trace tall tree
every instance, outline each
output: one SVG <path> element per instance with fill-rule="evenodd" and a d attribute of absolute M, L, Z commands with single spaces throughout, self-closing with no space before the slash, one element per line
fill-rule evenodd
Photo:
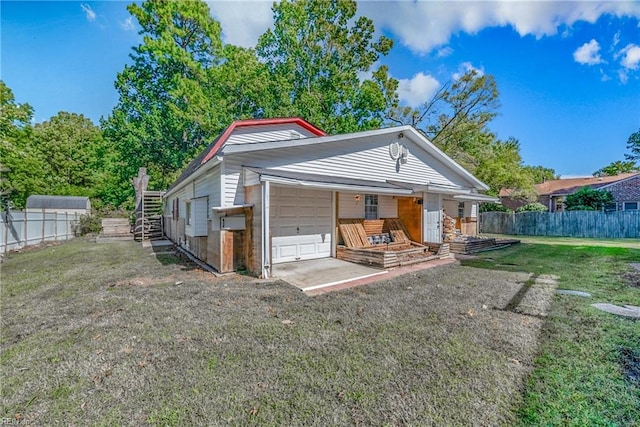
<path fill-rule="evenodd" d="M 594 172 L 593 176 L 599 177 L 606 176 L 612 176 L 624 173 L 632 172 L 640 170 L 640 168 L 635 162 L 630 160 L 626 161 L 622 161 L 618 160 L 613 162 L 606 166 Z"/>
<path fill-rule="evenodd" d="M 39 191 L 46 182 L 47 178 L 43 171 L 45 166 L 38 154 L 33 148 L 31 141 L 32 131 L 31 121 L 33 117 L 33 108 L 27 103 L 17 103 L 12 90 L 0 79 L 0 197 L 2 197 L 2 209 L 6 208 L 8 201 L 12 207 L 20 208 L 24 207 L 26 199 L 29 195 Z"/>
<path fill-rule="evenodd" d="M 640 169 L 640 129 L 637 131 L 630 135 L 628 139 L 626 148 L 631 152 L 627 154 L 626 153 L 625 157 L 628 161 L 635 162 Z"/>
<path fill-rule="evenodd" d="M 94 198 L 99 196 L 107 178 L 106 167 L 112 158 L 112 151 L 109 145 L 104 141 L 100 129 L 87 118 L 80 114 L 60 112 L 49 120 L 35 126 L 33 130 L 33 147 L 46 166 L 47 180 L 46 193 L 56 195 L 84 195 Z"/>
<path fill-rule="evenodd" d="M 165 187 L 172 181 L 175 171 L 182 167 L 205 142 L 209 137 L 222 129 L 231 119 L 225 108 L 221 109 L 213 95 L 216 82 L 210 78 L 210 69 L 222 63 L 222 52 L 221 29 L 219 23 L 212 18 L 207 4 L 201 1 L 178 2 L 167 0 L 158 0 L 129 5 L 128 10 L 140 24 L 144 42 L 133 49 L 131 56 L 133 63 L 118 74 L 115 85 L 121 98 L 112 113 L 102 124 L 106 137 L 117 144 L 120 155 L 120 191 L 130 192 L 127 187 L 129 180 L 141 165 L 149 168 L 152 186 Z"/>
<path fill-rule="evenodd" d="M 268 66 L 271 76 L 271 97 L 276 103 L 265 107 L 266 115 L 301 116 L 330 133 L 348 132 L 379 127 L 383 123 L 385 111 L 397 104 L 397 81 L 389 76 L 388 69 L 384 66 L 372 69 L 377 60 L 388 53 L 394 43 L 384 35 L 374 41 L 374 26 L 372 20 L 365 17 L 355 18 L 357 6 L 354 0 L 306 0 L 290 1 L 286 0 L 273 5 L 274 27 L 261 36 L 257 48 L 260 59 Z M 367 73 L 371 73 L 371 78 L 363 78 Z"/>
<path fill-rule="evenodd" d="M 534 184 L 543 183 L 547 181 L 559 179 L 559 175 L 557 175 L 554 169 L 541 166 L 524 166 L 523 170 L 531 176 L 533 180 Z"/>

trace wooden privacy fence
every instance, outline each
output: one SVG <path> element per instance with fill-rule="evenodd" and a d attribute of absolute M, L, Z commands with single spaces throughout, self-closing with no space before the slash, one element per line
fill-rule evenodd
<path fill-rule="evenodd" d="M 619 211 L 606 213 L 595 211 L 568 211 L 555 213 L 539 212 L 509 213 L 499 212 L 486 212 L 480 214 L 480 227 L 481 233 L 487 233 L 517 235 L 576 237 L 589 238 L 640 238 L 640 211 Z"/>
<path fill-rule="evenodd" d="M 5 254 L 7 251 L 19 249 L 25 246 L 38 244 L 47 241 L 52 241 L 67 240 L 74 237 L 75 229 L 75 225 L 79 222 L 80 215 L 76 213 L 36 212 L 12 211 L 4 211 L 0 213 L 0 253 Z"/>

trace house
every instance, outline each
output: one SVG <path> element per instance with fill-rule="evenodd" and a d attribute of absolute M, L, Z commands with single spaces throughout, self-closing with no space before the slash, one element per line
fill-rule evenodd
<path fill-rule="evenodd" d="M 449 216 L 461 217 L 470 231 L 476 220 L 479 202 L 497 200 L 480 193 L 489 188 L 442 152 L 413 127 L 403 126 L 331 136 L 299 117 L 235 121 L 191 162 L 164 195 L 164 227 L 166 236 L 221 272 L 244 268 L 256 276 L 269 277 L 271 265 L 299 260 L 336 257 L 340 236 L 338 226 L 341 219 L 368 219 L 397 218 L 403 222 L 411 240 L 418 242 L 441 242 L 443 208 Z"/>
<path fill-rule="evenodd" d="M 50 212 L 74 214 L 83 215 L 91 213 L 91 203 L 88 197 L 78 196 L 62 196 L 40 195 L 30 195 L 26 201 L 26 212 Z"/>
<path fill-rule="evenodd" d="M 539 202 L 548 208 L 550 212 L 561 212 L 564 208 L 563 202 L 567 196 L 574 193 L 583 188 L 588 187 L 594 189 L 607 190 L 614 196 L 615 210 L 640 210 L 640 171 L 612 176 L 574 178 L 551 180 L 534 186 Z M 501 189 L 499 196 L 503 204 L 511 210 L 523 205 L 527 202 L 511 197 L 512 189 Z"/>

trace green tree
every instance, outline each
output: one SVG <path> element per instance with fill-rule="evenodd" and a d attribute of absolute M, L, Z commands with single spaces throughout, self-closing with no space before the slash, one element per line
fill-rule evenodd
<path fill-rule="evenodd" d="M 626 148 L 631 152 L 627 154 L 626 153 L 625 157 L 628 161 L 636 163 L 636 165 L 640 165 L 640 129 L 637 131 L 630 135 L 628 139 Z"/>
<path fill-rule="evenodd" d="M 535 184 L 543 183 L 547 181 L 559 179 L 559 177 L 556 173 L 554 169 L 541 166 L 524 166 L 523 168 L 526 174 L 527 173 L 531 176 L 534 183 Z"/>
<path fill-rule="evenodd" d="M 624 173 L 632 172 L 640 170 L 640 168 L 636 165 L 634 161 L 618 161 L 613 162 L 606 166 L 593 173 L 593 176 L 597 177 L 610 176 L 614 176 L 619 174 Z"/>
<path fill-rule="evenodd" d="M 374 27 L 372 20 L 365 17 L 356 17 L 357 3 L 351 0 L 311 0 L 285 1 L 273 5 L 274 17 L 274 27 L 261 36 L 257 47 L 258 57 L 268 66 L 272 82 L 269 99 L 275 100 L 275 104 L 265 105 L 265 114 L 273 116 L 301 116 L 330 133 L 341 133 L 376 128 L 382 125 L 386 111 L 397 104 L 397 81 L 389 76 L 387 66 L 371 70 L 378 59 L 389 52 L 393 44 L 392 40 L 384 36 L 373 41 Z M 368 73 L 372 73 L 370 78 L 361 78 Z"/>
<path fill-rule="evenodd" d="M 588 187 L 584 187 L 572 194 L 567 196 L 564 203 L 567 210 L 600 210 L 605 206 L 614 202 L 612 194 L 605 190 L 599 190 Z"/>
<path fill-rule="evenodd" d="M 222 129 L 232 118 L 219 94 L 216 77 L 210 70 L 223 62 L 223 50 L 220 24 L 211 17 L 207 4 L 201 1 L 178 2 L 166 0 L 158 0 L 129 5 L 128 10 L 140 24 L 144 42 L 133 49 L 131 56 L 133 63 L 118 74 L 115 85 L 119 95 L 119 101 L 112 113 L 102 124 L 105 136 L 117 146 L 119 157 L 115 167 L 119 177 L 112 190 L 122 202 L 134 192 L 128 182 L 141 166 L 147 167 L 151 178 L 150 187 L 164 188 L 171 183 L 176 173 L 211 137 Z"/>
<path fill-rule="evenodd" d="M 87 118 L 80 114 L 60 112 L 49 120 L 35 126 L 33 130 L 33 147 L 46 166 L 47 184 L 43 192 L 54 195 L 85 195 L 93 198 L 100 197 L 107 180 L 106 166 L 111 162 L 113 156 L 111 148 L 104 140 L 100 129 Z"/>
<path fill-rule="evenodd" d="M 34 149 L 31 139 L 33 130 L 30 124 L 33 117 L 33 109 L 28 103 L 16 103 L 13 91 L 0 79 L 0 195 L 2 199 L 2 209 L 6 208 L 6 203 L 10 202 L 14 208 L 23 208 L 28 196 L 37 192 L 46 184 L 47 177 L 44 172 L 45 166 L 38 154 Z"/>

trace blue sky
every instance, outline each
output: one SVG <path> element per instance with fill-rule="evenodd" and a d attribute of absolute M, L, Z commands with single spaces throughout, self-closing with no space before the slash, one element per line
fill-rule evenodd
<path fill-rule="evenodd" d="M 489 127 L 502 139 L 513 137 L 520 141 L 525 164 L 551 167 L 564 176 L 588 175 L 613 161 L 623 159 L 628 136 L 640 128 L 640 2 L 509 2 L 365 1 L 359 3 L 359 13 L 372 18 L 378 31 L 392 37 L 396 42 L 391 54 L 380 61 L 390 67 L 391 74 L 401 82 L 401 102 L 415 106 L 426 100 L 442 85 L 470 67 L 495 77 L 500 93 L 500 114 Z M 141 42 L 137 24 L 126 11 L 127 1 L 6 2 L 0 3 L 1 25 L 0 76 L 13 91 L 18 103 L 27 102 L 35 108 L 35 122 L 41 122 L 62 111 L 81 113 L 98 123 L 101 116 L 107 116 L 118 100 L 113 84 L 117 74 L 129 60 L 130 49 Z M 209 1 L 213 16 L 221 22 L 225 42 L 252 47 L 261 33 L 272 24 L 271 1 Z"/>

